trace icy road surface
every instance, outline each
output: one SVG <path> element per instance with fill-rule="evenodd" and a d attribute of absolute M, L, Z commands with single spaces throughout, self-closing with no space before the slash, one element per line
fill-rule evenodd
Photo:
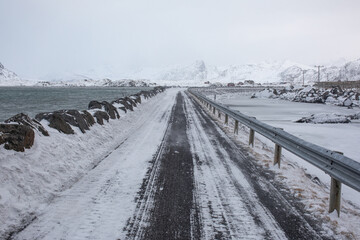
<path fill-rule="evenodd" d="M 318 223 L 306 220 L 296 202 L 283 196 L 275 185 L 269 181 L 269 173 L 261 172 L 242 148 L 236 145 L 184 91 L 169 88 L 164 95 L 164 99 L 153 106 L 146 118 L 138 119 L 122 144 L 98 165 L 72 187 L 57 198 L 25 229 L 13 237 L 13 239 L 288 239 L 320 239 Z"/>

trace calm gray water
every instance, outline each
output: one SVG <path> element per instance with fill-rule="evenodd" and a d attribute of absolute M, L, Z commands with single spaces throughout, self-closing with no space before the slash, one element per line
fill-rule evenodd
<path fill-rule="evenodd" d="M 63 87 L 54 87 L 50 88 L 38 87 L 0 87 L 0 122 L 1 122 L 11 117 L 20 112 L 28 114 L 30 117 L 34 117 L 37 113 L 65 109 L 70 109 L 83 110 L 87 109 L 88 103 L 92 100 L 105 101 L 111 101 L 121 97 L 127 96 L 138 92 L 142 90 L 148 90 L 152 88 L 136 87 L 73 87 L 69 88 Z"/>

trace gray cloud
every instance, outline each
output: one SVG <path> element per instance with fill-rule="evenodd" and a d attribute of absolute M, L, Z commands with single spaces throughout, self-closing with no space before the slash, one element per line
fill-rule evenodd
<path fill-rule="evenodd" d="M 335 0 L 299 1 L 278 0 L 272 1 L 261 0 L 257 1 L 217 1 L 213 0 L 183 1 L 168 1 L 162 0 L 148 1 L 95 0 L 0 0 L 0 61 L 13 70 L 26 77 L 38 77 L 50 72 L 75 71 L 95 68 L 101 65 L 110 65 L 124 72 L 140 68 L 189 63 L 197 59 L 202 59 L 211 64 L 222 65 L 255 62 L 270 59 L 282 60 L 289 59 L 307 64 L 313 64 L 343 57 L 349 59 L 360 58 L 360 33 L 358 29 L 360 21 L 360 1 L 356 0 L 339 1 Z"/>

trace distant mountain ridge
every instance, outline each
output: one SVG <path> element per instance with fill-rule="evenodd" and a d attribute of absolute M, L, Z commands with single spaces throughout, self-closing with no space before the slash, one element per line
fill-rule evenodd
<path fill-rule="evenodd" d="M 146 86 L 155 83 L 159 85 L 203 86 L 206 86 L 205 82 L 225 84 L 243 82 L 247 80 L 252 80 L 258 83 L 274 83 L 283 82 L 297 84 L 302 84 L 303 80 L 307 84 L 311 84 L 318 81 L 318 75 L 317 68 L 289 61 L 270 61 L 252 64 L 233 65 L 220 67 L 217 66 L 207 65 L 204 61 L 200 60 L 185 66 L 180 65 L 163 68 L 149 68 L 134 72 L 116 74 L 113 68 L 106 67 L 99 70 L 93 69 L 87 72 L 55 74 L 47 77 L 45 81 L 31 82 L 20 78 L 13 72 L 6 69 L 0 62 L 0 86 L 17 86 L 26 85 L 49 86 Z M 360 80 L 360 59 L 348 62 L 341 64 L 329 65 L 321 68 L 320 77 L 320 81 L 351 81 Z"/>
<path fill-rule="evenodd" d="M 21 86 L 31 84 L 29 81 L 24 80 L 20 78 L 17 74 L 12 71 L 5 68 L 3 64 L 1 62 L 0 64 L 0 86 Z"/>
<path fill-rule="evenodd" d="M 317 68 L 313 66 L 309 66 L 289 61 L 270 61 L 253 64 L 244 64 L 221 67 L 206 65 L 204 61 L 197 61 L 189 66 L 179 66 L 161 70 L 161 71 L 152 70 L 141 71 L 129 76 L 131 78 L 148 78 L 161 84 L 197 85 L 204 85 L 204 82 L 216 83 L 217 82 L 222 84 L 243 82 L 246 80 L 252 80 L 258 83 L 262 83 L 284 82 L 298 84 L 302 84 L 303 80 L 307 84 L 311 84 L 318 81 L 318 75 Z M 348 62 L 342 65 L 330 65 L 321 68 L 320 75 L 320 81 L 351 81 L 360 80 L 360 59 Z"/>

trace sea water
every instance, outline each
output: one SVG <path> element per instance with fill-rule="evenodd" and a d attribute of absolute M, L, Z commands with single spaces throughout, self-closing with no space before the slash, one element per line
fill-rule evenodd
<path fill-rule="evenodd" d="M 110 101 L 136 93 L 142 90 L 149 90 L 152 88 L 140 87 L 0 87 L 0 122 L 1 122 L 13 116 L 18 113 L 23 113 L 27 114 L 31 117 L 35 117 L 36 114 L 42 112 L 48 112 L 57 110 L 68 109 L 85 110 L 88 108 L 88 104 L 91 100 L 104 101 Z"/>

